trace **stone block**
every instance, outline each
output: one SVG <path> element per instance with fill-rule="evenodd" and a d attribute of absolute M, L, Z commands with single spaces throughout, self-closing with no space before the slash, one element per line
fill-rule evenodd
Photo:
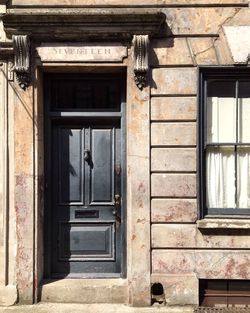
<path fill-rule="evenodd" d="M 195 255 L 193 250 L 173 250 L 154 249 L 152 252 L 152 274 L 176 274 L 178 275 L 193 274 L 195 269 Z"/>
<path fill-rule="evenodd" d="M 196 237 L 196 244 L 198 248 L 224 249 L 250 249 L 250 229 L 209 229 L 203 230 L 205 229 L 201 230 L 203 231 L 197 230 Z"/>
<path fill-rule="evenodd" d="M 225 35 L 221 30 L 219 38 L 217 38 L 214 42 L 214 47 L 215 47 L 218 60 L 219 64 L 222 65 L 230 65 L 234 64 L 234 62 L 226 39 Z"/>
<path fill-rule="evenodd" d="M 196 273 L 197 277 L 203 279 L 250 279 L 250 251 L 244 250 L 239 250 L 235 251 L 229 250 L 195 250 L 152 250 L 152 273 L 173 274 L 182 275 Z"/>
<path fill-rule="evenodd" d="M 128 298 L 127 291 L 127 284 L 126 280 L 120 279 L 62 279 L 64 280 L 50 281 L 44 281 L 44 283 L 41 287 L 41 301 L 44 302 L 71 303 L 127 303 Z"/>
<path fill-rule="evenodd" d="M 214 65 L 218 64 L 216 53 L 214 46 L 214 38 L 188 38 L 189 41 L 192 53 L 193 53 L 193 57 L 198 65 Z"/>
<path fill-rule="evenodd" d="M 191 7 L 187 8 L 183 7 L 184 8 L 167 8 L 162 10 L 166 15 L 166 19 L 169 29 L 168 35 L 193 35 L 191 36 L 200 35 L 214 35 L 218 33 L 221 29 L 222 25 L 229 22 L 240 10 L 246 10 L 249 8 L 225 7 Z M 207 4 L 209 2 L 204 0 L 203 4 Z M 224 0 L 222 4 L 225 4 Z"/>
<path fill-rule="evenodd" d="M 151 179 L 151 191 L 153 197 L 196 197 L 196 174 L 152 174 Z"/>
<path fill-rule="evenodd" d="M 188 224 L 157 224 L 152 225 L 151 229 L 152 237 L 152 244 L 153 248 L 195 248 L 202 249 L 200 248 L 210 249 L 249 249 L 250 247 L 249 243 L 250 235 L 250 231 L 245 229 L 241 230 L 232 230 L 228 229 L 222 230 L 218 229 L 208 230 L 203 230 L 202 232 L 198 229 L 196 224 L 192 225 Z"/>
<path fill-rule="evenodd" d="M 181 172 L 196 171 L 196 148 L 152 148 L 151 153 L 151 171 L 166 171 Z"/>
<path fill-rule="evenodd" d="M 14 305 L 17 301 L 18 299 L 18 295 L 16 286 L 12 285 L 9 285 L 5 286 L 0 286 L 0 306 L 10 306 Z"/>
<path fill-rule="evenodd" d="M 200 278 L 209 279 L 250 279 L 250 251 L 214 251 L 205 250 L 203 251 L 196 251 L 195 255 L 196 261 L 196 271 Z"/>
<path fill-rule="evenodd" d="M 151 98 L 151 120 L 161 120 L 165 121 L 170 120 L 196 120 L 196 103 L 197 101 L 195 97 L 157 97 L 155 98 Z"/>
<path fill-rule="evenodd" d="M 151 91 L 152 95 L 193 95 L 197 93 L 197 73 L 196 68 L 156 68 L 152 70 L 152 87 Z"/>
<path fill-rule="evenodd" d="M 186 65 L 193 66 L 193 60 L 192 60 L 187 42 L 185 38 L 164 38 L 166 39 L 152 41 L 151 46 L 150 57 L 150 61 L 151 65 L 155 66 L 162 65 Z"/>
<path fill-rule="evenodd" d="M 186 247 L 191 248 L 196 248 L 196 229 L 197 231 L 196 225 L 180 224 L 153 224 L 151 228 L 152 240 L 152 248 L 182 248 Z"/>
<path fill-rule="evenodd" d="M 151 208 L 151 221 L 154 222 L 195 222 L 197 218 L 197 199 L 152 199 Z"/>
<path fill-rule="evenodd" d="M 235 63 L 242 64 L 247 64 L 250 53 L 250 43 L 248 39 L 250 35 L 250 26 L 225 26 L 224 28 L 224 32 L 226 36 L 227 40 L 233 59 Z"/>
<path fill-rule="evenodd" d="M 173 146 L 192 145 L 196 146 L 196 123 L 192 122 L 181 123 L 152 123 L 151 128 L 151 146 L 167 146 L 169 145 Z"/>
<path fill-rule="evenodd" d="M 163 287 L 166 304 L 170 306 L 177 305 L 198 305 L 198 293 L 199 289 L 198 282 L 199 282 L 196 276 L 192 274 L 190 275 L 167 275 L 163 274 L 163 275 L 152 274 L 151 279 L 152 284 L 155 283 L 161 283 Z"/>

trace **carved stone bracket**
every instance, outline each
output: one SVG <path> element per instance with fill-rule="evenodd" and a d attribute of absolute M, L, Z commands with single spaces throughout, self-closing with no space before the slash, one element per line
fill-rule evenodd
<path fill-rule="evenodd" d="M 146 85 L 147 83 L 147 75 L 149 67 L 148 62 L 148 54 L 149 40 L 149 36 L 147 35 L 134 35 L 133 39 L 134 51 L 134 68 L 135 82 L 138 87 L 138 88 L 142 90 Z"/>
<path fill-rule="evenodd" d="M 21 88 L 25 90 L 29 85 L 31 80 L 30 75 L 30 44 L 29 39 L 27 35 L 13 35 L 12 40 L 13 38 L 14 56 L 14 71 L 16 72 L 16 76 L 19 84 Z"/>

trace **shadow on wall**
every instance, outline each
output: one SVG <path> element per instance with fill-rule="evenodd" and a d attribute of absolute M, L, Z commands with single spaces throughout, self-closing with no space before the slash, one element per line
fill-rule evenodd
<path fill-rule="evenodd" d="M 168 49 L 174 47 L 174 39 L 173 34 L 171 30 L 167 24 L 166 23 L 162 26 L 161 33 L 160 31 L 161 36 L 160 40 L 154 39 L 156 40 L 153 40 L 150 46 L 150 50 L 149 57 L 150 62 L 149 62 L 151 67 L 158 67 L 159 65 L 159 61 L 154 49 L 155 48 L 162 49 L 167 55 Z M 153 88 L 157 89 L 157 86 L 155 82 L 151 76 L 151 88 Z"/>

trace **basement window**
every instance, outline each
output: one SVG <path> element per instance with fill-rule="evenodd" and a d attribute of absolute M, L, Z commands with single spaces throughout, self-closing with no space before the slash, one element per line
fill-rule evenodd
<path fill-rule="evenodd" d="M 199 280 L 199 304 L 200 308 L 202 307 L 219 308 L 248 308 L 245 312 L 250 311 L 250 280 Z M 202 310 L 197 312 L 203 312 Z"/>

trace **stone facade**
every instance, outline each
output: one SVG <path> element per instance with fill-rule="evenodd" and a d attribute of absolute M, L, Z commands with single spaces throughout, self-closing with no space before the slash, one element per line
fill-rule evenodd
<path fill-rule="evenodd" d="M 199 299 L 199 279 L 235 279 L 250 280 L 250 219 L 199 219 L 200 204 L 198 198 L 198 136 L 199 132 L 198 115 L 199 67 L 248 65 L 250 50 L 238 28 L 242 26 L 249 35 L 250 21 L 249 0 L 200 0 L 196 1 L 178 0 L 171 1 L 141 0 L 106 0 L 55 0 L 45 1 L 13 0 L 0 2 L 0 10 L 2 18 L 0 52 L 1 57 L 0 78 L 0 170 L 2 178 L 0 182 L 0 305 L 29 304 L 38 302 L 97 303 L 120 303 L 135 306 L 151 306 L 151 286 L 155 283 L 163 284 L 165 304 L 169 306 L 197 306 Z M 127 75 L 126 88 L 126 154 L 127 170 L 126 195 L 127 217 L 126 225 L 127 251 L 127 274 L 125 278 L 92 279 L 88 278 L 76 279 L 44 280 L 44 175 L 44 133 L 43 72 L 114 72 L 121 68 L 125 69 Z M 66 57 L 53 58 L 45 43 L 49 41 L 51 45 L 63 46 L 62 42 L 71 43 L 70 34 L 71 29 L 73 41 L 88 45 L 98 41 L 107 46 L 114 42 L 123 47 L 123 54 L 114 59 L 109 58 L 88 60 Z M 12 43 L 12 35 L 30 35 L 31 45 L 31 83 L 25 90 L 21 89 L 13 72 L 14 53 Z M 147 34 L 151 35 L 148 50 L 149 57 L 148 84 L 140 90 L 134 80 L 134 48 L 131 35 Z M 86 16 L 99 13 L 108 25 L 103 34 L 97 20 L 93 23 L 94 31 L 81 24 L 81 32 L 86 28 L 88 33 L 86 37 L 70 24 L 70 30 L 55 30 L 45 36 L 44 27 L 39 34 L 39 23 L 43 26 L 55 19 L 59 25 L 60 13 L 69 24 L 71 15 Z M 42 17 L 34 30 L 27 17 L 30 13 Z M 120 17 L 125 25 L 114 28 L 112 21 Z M 165 16 L 163 30 L 159 31 L 159 13 Z M 142 18 L 152 13 L 149 21 Z M 39 57 L 39 46 L 44 49 Z M 20 26 L 14 23 L 20 17 Z M 148 29 L 141 27 L 144 22 Z"/>

